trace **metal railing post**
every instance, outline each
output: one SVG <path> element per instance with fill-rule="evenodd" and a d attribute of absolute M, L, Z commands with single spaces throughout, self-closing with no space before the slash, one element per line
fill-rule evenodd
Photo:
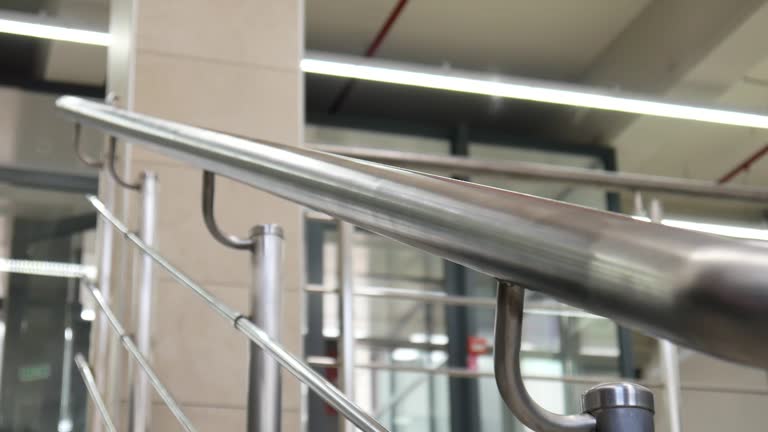
<path fill-rule="evenodd" d="M 338 231 L 337 259 L 338 273 L 339 324 L 338 353 L 340 361 L 339 382 L 339 387 L 350 400 L 355 401 L 354 393 L 355 389 L 354 382 L 354 359 L 355 347 L 353 307 L 354 297 L 354 281 L 353 240 L 355 227 L 350 223 L 338 221 Z M 339 417 L 340 425 L 340 431 L 347 432 L 352 432 L 356 430 L 351 422 L 343 417 Z"/>
<path fill-rule="evenodd" d="M 136 301 L 136 343 L 141 354 L 146 358 L 151 358 L 151 327 L 152 309 L 153 263 L 150 257 L 141 254 L 141 270 Z M 157 175 L 148 171 L 144 173 L 141 189 L 142 207 L 140 235 L 143 241 L 153 246 L 155 237 L 156 215 Z M 139 373 L 134 375 L 132 398 L 133 402 L 133 432 L 145 432 L 149 427 L 151 419 L 151 397 L 149 383 L 147 375 Z"/>
<path fill-rule="evenodd" d="M 679 355 L 677 346 L 665 339 L 659 339 L 659 351 L 660 365 L 663 372 L 663 379 L 668 410 L 668 416 L 670 432 L 681 432 L 680 405 L 680 386 Z M 661 203 L 658 199 L 652 199 L 650 204 L 649 217 L 652 223 L 662 224 L 663 210 Z"/>
<path fill-rule="evenodd" d="M 110 350 L 112 339 L 108 321 L 104 313 L 99 308 L 97 315 L 97 324 L 93 347 L 95 352 L 93 356 L 94 374 L 100 378 L 96 389 L 103 395 L 108 394 L 108 385 L 109 381 L 107 378 L 111 373 L 109 356 Z M 99 218 L 98 224 L 99 228 L 98 277 L 98 283 L 106 300 L 111 302 L 112 292 L 111 288 L 112 266 L 112 261 L 114 257 L 113 246 L 114 229 L 110 225 Z M 104 197 L 105 203 L 111 210 L 114 205 L 114 198 L 115 194 L 114 183 L 110 175 L 105 175 L 103 179 L 104 190 L 100 192 Z M 92 432 L 102 432 L 103 428 L 99 412 L 95 409 L 90 412 L 89 422 Z"/>
<path fill-rule="evenodd" d="M 202 211 L 204 222 L 210 233 L 218 242 L 230 248 L 251 251 L 252 281 L 250 297 L 252 321 L 264 331 L 271 339 L 280 340 L 281 292 L 282 287 L 281 268 L 283 253 L 283 229 L 277 224 L 267 224 L 255 226 L 251 231 L 249 238 L 242 238 L 224 233 L 217 225 L 214 214 L 215 186 L 215 176 L 212 172 L 204 171 L 202 189 Z M 256 344 L 250 343 L 247 406 L 247 423 L 246 428 L 248 432 L 279 432 L 281 428 L 281 378 L 279 364 Z"/>
<path fill-rule="evenodd" d="M 281 266 L 283 254 L 283 230 L 279 225 L 266 224 L 254 227 L 251 232 L 252 248 L 251 254 L 252 266 L 252 283 L 250 297 L 252 321 L 273 339 L 279 340 L 280 332 L 281 289 L 282 287 Z M 254 343 L 250 343 L 250 352 L 248 387 L 247 432 L 279 432 L 281 428 L 281 378 L 279 364 Z"/>

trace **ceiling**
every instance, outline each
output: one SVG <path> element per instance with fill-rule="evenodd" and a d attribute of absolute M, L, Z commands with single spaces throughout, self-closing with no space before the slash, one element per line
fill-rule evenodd
<path fill-rule="evenodd" d="M 705 105 L 720 105 L 764 113 L 768 107 L 768 56 L 761 42 L 768 37 L 768 0 L 741 0 L 732 3 L 719 0 L 514 0 L 487 0 L 481 3 L 458 0 L 407 0 L 374 55 L 381 58 L 445 67 L 561 81 L 626 90 L 651 96 Z M 704 179 L 718 178 L 763 145 L 766 140 L 763 131 L 584 109 L 359 81 L 351 84 L 344 79 L 311 75 L 306 77 L 306 102 L 308 117 L 372 119 L 446 128 L 461 124 L 510 135 L 537 137 L 562 143 L 607 146 L 616 148 L 619 168 L 626 171 Z M 95 95 L 103 92 L 106 50 L 102 48 L 0 35 L 0 51 L 13 54 L 0 56 L 0 83 L 50 84 L 76 86 Z M 305 0 L 306 49 L 357 55 L 365 54 L 399 0 Z M 107 26 L 108 0 L 5 0 L 0 8 L 18 12 L 45 13 L 83 28 L 103 29 Z M 768 185 L 768 160 L 757 163 L 748 174 L 739 176 L 733 181 L 756 185 Z"/>
<path fill-rule="evenodd" d="M 575 2 L 558 0 L 484 1 L 481 6 L 458 0 L 408 1 L 375 56 L 383 58 L 438 66 L 577 82 L 592 62 L 646 5 L 649 0 L 622 0 L 609 2 L 590 0 Z M 337 114 L 341 114 L 427 123 L 435 125 L 466 123 L 475 127 L 505 130 L 528 135 L 545 135 L 550 122 L 560 109 L 549 105 L 367 82 L 357 82 Z M 357 55 L 363 54 L 389 15 L 396 1 L 373 1 L 347 2 L 339 0 L 324 0 L 306 2 L 306 49 Z M 307 111 L 320 113 L 329 112 L 347 80 L 309 75 L 307 79 Z"/>
<path fill-rule="evenodd" d="M 623 90 L 684 103 L 721 106 L 738 110 L 765 113 L 768 109 L 768 55 L 761 41 L 768 39 L 768 3 L 764 0 L 742 0 L 733 3 L 714 0 L 638 1 L 488 0 L 480 4 L 455 0 L 408 1 L 374 56 L 387 59 L 453 68 L 562 81 Z M 355 82 L 338 112 L 332 109 L 347 81 L 328 77 L 307 76 L 307 113 L 343 117 L 382 118 L 433 125 L 465 123 L 474 128 L 489 129 L 580 144 L 615 147 L 619 169 L 634 172 L 711 180 L 717 179 L 766 144 L 767 136 L 759 130 L 566 107 L 367 82 Z M 306 7 L 306 48 L 362 56 L 398 1 L 374 1 L 308 0 Z M 762 160 L 732 181 L 742 184 L 768 185 L 768 160 Z M 734 212 L 762 219 L 763 207 L 752 203 L 717 203 L 723 213 Z M 680 199 L 674 211 L 696 204 Z"/>

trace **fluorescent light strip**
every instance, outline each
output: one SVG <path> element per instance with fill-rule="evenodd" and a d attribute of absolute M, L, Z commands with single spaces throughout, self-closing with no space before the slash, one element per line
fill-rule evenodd
<path fill-rule="evenodd" d="M 768 230 L 742 227 L 716 224 L 694 222 L 670 219 L 663 219 L 662 225 L 678 228 L 701 232 L 718 235 L 737 238 L 759 240 L 764 241 L 768 241 Z M 649 222 L 651 221 L 646 217 L 633 216 L 634 219 Z"/>
<path fill-rule="evenodd" d="M 66 263 L 41 261 L 23 260 L 0 258 L 0 272 L 16 273 L 25 274 L 46 276 L 72 278 L 77 278 L 86 277 L 91 279 L 95 278 L 97 272 L 95 266 Z"/>
<path fill-rule="evenodd" d="M 111 34 L 100 32 L 75 29 L 71 28 L 48 25 L 19 21 L 4 19 L 0 19 L 0 33 L 6 33 L 33 37 L 100 46 L 109 46 L 112 40 Z"/>
<path fill-rule="evenodd" d="M 617 92 L 612 93 L 588 88 L 542 81 L 501 77 L 497 80 L 478 79 L 476 74 L 468 72 L 443 72 L 438 69 L 347 57 L 316 54 L 302 60 L 301 65 L 302 72 L 310 73 L 452 91 L 597 109 L 730 125 L 758 128 L 768 128 L 768 116 L 741 112 L 684 105 L 624 96 Z"/>

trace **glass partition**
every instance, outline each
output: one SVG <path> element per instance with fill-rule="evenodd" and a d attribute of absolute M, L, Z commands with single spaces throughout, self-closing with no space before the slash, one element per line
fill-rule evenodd
<path fill-rule="evenodd" d="M 78 161 L 73 150 L 73 124 L 57 114 L 54 105 L 55 95 L 31 92 L 10 88 L 0 88 L 3 97 L 12 100 L 0 116 L 0 271 L 0 336 L 0 431 L 84 431 L 86 393 L 73 361 L 75 353 L 88 354 L 91 322 L 96 316 L 90 297 L 80 288 L 78 280 L 34 274 L 7 273 L 19 265 L 18 260 L 34 261 L 36 266 L 45 270 L 46 262 L 95 265 L 94 235 L 96 216 L 83 195 L 96 192 L 96 173 Z M 101 144 L 102 136 L 98 131 L 85 128 L 82 135 L 83 149 L 93 155 Z"/>
<path fill-rule="evenodd" d="M 358 228 L 354 237 L 355 287 L 359 290 L 395 288 L 415 293 L 452 295 L 484 299 L 483 305 L 452 306 L 421 300 L 356 295 L 354 307 L 356 401 L 394 431 L 526 431 L 509 412 L 500 397 L 493 375 L 493 333 L 496 283 L 494 279 Z M 526 314 L 523 327 L 522 366 L 530 393 L 542 406 L 559 413 L 580 413 L 580 389 L 564 380 L 540 379 L 570 377 L 582 375 L 619 376 L 619 347 L 617 327 L 610 321 L 561 304 L 542 294 L 530 291 L 526 294 Z M 320 126 L 308 126 L 307 142 L 378 148 L 449 155 L 451 146 L 448 140 Z M 336 357 L 339 331 L 338 296 L 334 293 L 309 293 L 308 298 L 309 317 L 306 355 Z M 603 168 L 603 159 L 593 155 L 538 150 L 478 142 L 469 142 L 469 158 L 537 162 L 584 168 Z M 607 209 L 606 192 L 594 188 L 566 186 L 561 184 L 484 176 L 469 179 L 479 183 L 602 209 Z M 335 290 L 337 286 L 337 235 L 334 221 L 309 219 L 307 224 L 309 235 L 308 261 L 320 260 L 322 264 L 309 277 L 310 283 L 326 290 Z M 337 419 L 331 409 L 310 409 L 309 432 L 336 430 Z M 326 377 L 335 378 L 334 368 L 323 368 Z M 447 370 L 460 373 L 447 376 Z"/>

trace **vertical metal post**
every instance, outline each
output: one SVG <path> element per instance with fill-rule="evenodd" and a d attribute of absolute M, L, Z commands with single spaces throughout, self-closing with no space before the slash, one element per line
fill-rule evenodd
<path fill-rule="evenodd" d="M 674 344 L 667 340 L 663 339 L 659 339 L 659 346 L 660 364 L 663 372 L 666 398 L 667 401 L 670 432 L 681 432 L 680 406 L 680 381 L 678 348 Z M 651 222 L 661 224 L 663 217 L 663 210 L 660 201 L 656 199 L 651 199 L 649 215 Z"/>
<path fill-rule="evenodd" d="M 643 386 L 631 383 L 610 383 L 599 385 L 590 389 L 583 395 L 582 400 L 584 412 L 595 417 L 596 423 L 595 431 L 602 432 L 654 432 L 654 400 L 652 392 Z"/>
<path fill-rule="evenodd" d="M 449 395 L 450 427 L 451 431 L 468 431 L 480 429 L 479 400 L 479 386 L 475 381 L 452 376 L 449 380 Z M 445 311 L 446 331 L 449 339 L 447 349 L 448 355 L 447 366 L 455 368 L 468 368 L 468 354 L 467 343 L 469 336 L 475 332 L 468 307 L 446 306 Z M 444 265 L 444 276 L 445 292 L 450 295 L 468 296 L 468 286 L 469 270 L 461 265 L 445 260 Z M 451 155 L 470 157 L 470 129 L 464 122 L 456 125 L 455 133 L 451 136 L 450 151 Z M 460 180 L 469 181 L 470 177 L 452 176 Z"/>
<path fill-rule="evenodd" d="M 619 349 L 618 366 L 620 376 L 626 378 L 635 378 L 636 374 L 635 370 L 634 349 L 633 341 L 634 337 L 633 332 L 629 329 L 617 323 L 616 325 L 617 331 L 617 341 Z M 621 213 L 621 208 L 620 195 L 615 192 L 606 192 L 606 209 L 612 212 Z M 603 161 L 606 170 L 612 171 L 616 171 L 615 160 L 615 155 L 611 151 L 609 156 L 604 154 Z"/>
<path fill-rule="evenodd" d="M 117 339 L 112 336 L 106 316 L 103 311 L 99 309 L 93 348 L 95 352 L 93 360 L 94 368 L 94 375 L 99 378 L 97 385 L 98 391 L 103 395 L 108 394 L 110 380 L 106 376 L 116 375 L 110 367 L 112 361 L 108 356 L 111 346 L 110 342 Z M 107 302 L 111 302 L 111 285 L 114 229 L 100 217 L 97 222 L 99 226 L 99 248 L 98 257 L 99 263 L 98 284 Z M 108 175 L 103 175 L 103 183 L 104 189 L 101 193 L 108 208 L 113 210 L 115 192 L 113 179 Z M 91 432 L 102 432 L 103 428 L 101 417 L 97 409 L 91 409 L 89 422 Z M 114 357 L 116 353 L 110 354 Z"/>
<path fill-rule="evenodd" d="M 75 291 L 73 285 L 73 281 L 69 281 L 69 286 L 67 289 L 67 299 L 65 309 L 64 347 L 62 359 L 62 382 L 61 386 L 59 415 L 58 432 L 68 432 L 72 431 L 73 427 L 71 408 L 71 375 L 73 356 L 73 340 L 74 336 L 72 328 L 72 307 L 75 300 Z"/>
<path fill-rule="evenodd" d="M 251 232 L 252 250 L 252 270 L 251 305 L 252 321 L 272 338 L 279 341 L 280 333 L 281 287 L 282 289 L 281 266 L 283 254 L 283 230 L 279 225 L 266 224 L 254 227 Z M 281 377 L 279 364 L 255 344 L 251 343 L 250 350 L 247 419 L 247 432 L 279 432 L 281 428 Z"/>
<path fill-rule="evenodd" d="M 354 225 L 339 220 L 338 225 L 338 262 L 339 308 L 339 356 L 340 362 L 339 381 L 339 387 L 342 391 L 351 401 L 355 401 L 354 392 L 354 358 L 355 348 L 353 307 L 354 295 L 354 271 L 353 248 Z M 356 430 L 352 422 L 346 420 L 343 416 L 339 416 L 340 425 L 339 430 L 343 432 L 352 432 Z"/>
<path fill-rule="evenodd" d="M 152 258 L 146 254 L 141 254 L 141 270 L 138 289 L 136 319 L 136 343 L 140 353 L 146 358 L 151 358 L 151 336 L 153 265 Z M 150 246 L 154 244 L 156 220 L 156 208 L 157 178 L 155 173 L 148 171 L 144 173 L 141 191 L 142 199 L 142 213 L 140 233 L 141 239 Z M 134 375 L 133 404 L 133 432 L 146 432 L 149 428 L 151 413 L 151 396 L 148 377 L 142 373 L 138 373 Z"/>
<path fill-rule="evenodd" d="M 323 321 L 323 307 L 326 295 L 317 293 L 306 293 L 306 332 L 304 340 L 304 355 L 327 355 L 325 341 L 322 333 Z M 307 267 L 307 282 L 311 284 L 322 285 L 324 278 L 323 253 L 325 224 L 321 222 L 305 219 L 305 260 Z M 326 403 L 314 392 L 308 392 L 307 432 L 322 432 L 333 429 L 329 424 L 336 421 L 325 413 Z M 316 371 L 322 373 L 324 369 L 316 367 Z"/>

